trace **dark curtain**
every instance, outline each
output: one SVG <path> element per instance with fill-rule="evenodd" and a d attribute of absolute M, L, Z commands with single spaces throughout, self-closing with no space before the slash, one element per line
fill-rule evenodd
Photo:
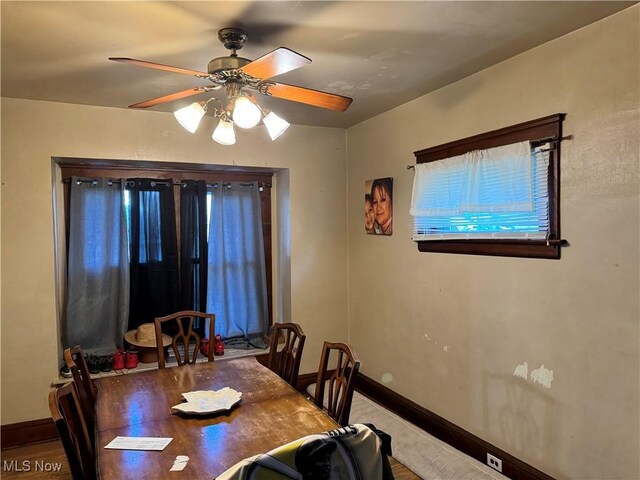
<path fill-rule="evenodd" d="M 180 269 L 181 287 L 181 310 L 193 310 L 202 312 L 206 311 L 208 260 L 207 237 L 207 189 L 205 181 L 184 180 L 180 188 L 180 215 L 181 229 L 180 251 L 181 265 Z M 203 324 L 196 324 L 197 330 L 204 335 Z"/>
<path fill-rule="evenodd" d="M 130 292 L 129 329 L 136 329 L 141 323 L 153 322 L 156 317 L 168 315 L 179 310 L 179 280 L 174 199 L 173 192 L 173 181 L 169 179 L 163 180 L 137 178 L 127 180 L 127 187 L 130 193 L 130 219 L 129 226 L 130 248 Z"/>

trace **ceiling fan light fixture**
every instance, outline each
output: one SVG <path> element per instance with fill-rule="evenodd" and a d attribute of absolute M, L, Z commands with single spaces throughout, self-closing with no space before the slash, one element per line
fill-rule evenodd
<path fill-rule="evenodd" d="M 259 107 L 246 96 L 241 96 L 236 99 L 232 115 L 233 123 L 239 127 L 245 129 L 249 129 L 255 127 L 260 121 L 262 117 L 262 113 Z"/>
<path fill-rule="evenodd" d="M 190 105 L 174 112 L 174 116 L 181 126 L 191 133 L 195 133 L 203 116 L 205 115 L 206 111 L 204 107 L 198 102 L 195 102 Z"/>
<path fill-rule="evenodd" d="M 263 119 L 264 124 L 272 141 L 276 140 L 290 125 L 287 121 L 275 114 L 274 112 L 270 111 Z"/>
<path fill-rule="evenodd" d="M 233 122 L 222 116 L 218 125 L 214 131 L 212 135 L 212 139 L 218 143 L 222 145 L 232 145 L 236 143 L 235 131 L 234 130 Z"/>
<path fill-rule="evenodd" d="M 248 36 L 244 30 L 237 28 L 223 28 L 218 33 L 218 37 L 226 49 L 231 50 L 231 54 L 226 57 L 217 57 L 211 60 L 206 71 L 200 71 L 125 57 L 110 57 L 109 60 L 137 66 L 176 73 L 195 77 L 201 80 L 207 80 L 214 85 L 200 85 L 130 105 L 129 108 L 143 109 L 224 88 L 227 94 L 222 98 L 212 97 L 205 101 L 196 102 L 173 113 L 176 119 L 188 132 L 195 133 L 203 117 L 206 113 L 209 102 L 216 100 L 218 106 L 208 108 L 214 118 L 221 118 L 212 136 L 213 140 L 224 145 L 235 145 L 235 128 L 250 129 L 258 125 L 262 119 L 272 140 L 276 139 L 290 126 L 288 122 L 269 110 L 263 110 L 256 100 L 256 96 L 251 91 L 277 99 L 286 100 L 344 113 L 352 102 L 352 98 L 298 86 L 275 82 L 270 79 L 312 63 L 311 59 L 286 47 L 280 47 L 253 60 L 240 57 L 236 54 L 246 43 Z"/>

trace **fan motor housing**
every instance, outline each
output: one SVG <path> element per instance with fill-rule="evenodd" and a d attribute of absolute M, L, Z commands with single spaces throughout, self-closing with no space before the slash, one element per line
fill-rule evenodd
<path fill-rule="evenodd" d="M 246 42 L 248 38 L 247 33 L 243 30 L 239 28 L 224 28 L 218 31 L 218 37 L 219 39 L 227 49 L 232 50 L 235 55 L 235 50 L 238 50 L 242 48 Z"/>
<path fill-rule="evenodd" d="M 229 57 L 221 57 L 215 58 L 210 61 L 208 65 L 208 73 L 213 74 L 221 72 L 221 71 L 238 69 L 246 65 L 252 61 L 242 57 L 227 56 Z"/>

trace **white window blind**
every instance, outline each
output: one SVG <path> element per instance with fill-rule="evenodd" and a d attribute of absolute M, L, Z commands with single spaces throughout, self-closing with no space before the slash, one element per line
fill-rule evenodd
<path fill-rule="evenodd" d="M 416 165 L 410 213 L 414 218 L 413 241 L 464 239 L 546 239 L 549 234 L 549 196 L 548 183 L 549 157 L 548 144 L 533 149 L 528 141 L 484 150 L 475 150 L 459 156 Z"/>

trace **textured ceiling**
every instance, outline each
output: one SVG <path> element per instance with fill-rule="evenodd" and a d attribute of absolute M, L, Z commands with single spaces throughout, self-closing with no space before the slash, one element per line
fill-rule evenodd
<path fill-rule="evenodd" d="M 292 1 L 174 2 L 17 2 L 1 2 L 1 96 L 125 108 L 130 104 L 208 83 L 188 76 L 107 61 L 108 56 L 131 57 L 205 72 L 210 59 L 230 54 L 217 39 L 217 30 L 226 27 L 243 27 L 250 37 L 240 56 L 253 59 L 283 45 L 312 59 L 314 63 L 277 77 L 277 81 L 349 96 L 355 100 L 347 112 L 339 113 L 278 99 L 259 97 L 259 102 L 295 124 L 335 127 L 351 126 L 480 70 L 633 5 L 635 2 L 545 2 L 418 2 Z M 221 94 L 216 92 L 157 106 L 151 110 L 172 111 L 195 100 Z"/>

